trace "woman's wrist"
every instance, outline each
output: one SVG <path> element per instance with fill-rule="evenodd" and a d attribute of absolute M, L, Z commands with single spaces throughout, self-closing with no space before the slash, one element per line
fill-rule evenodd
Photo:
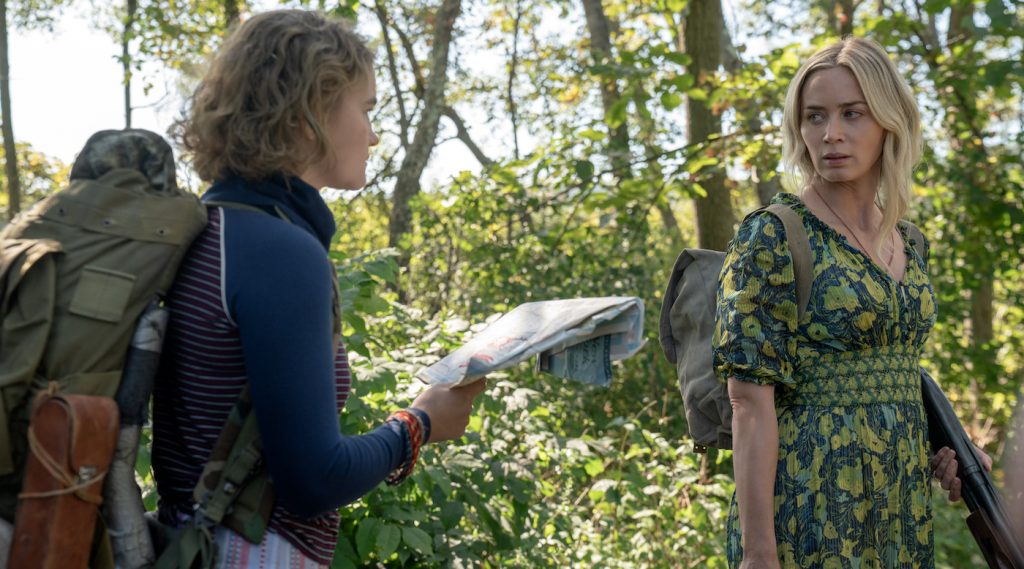
<path fill-rule="evenodd" d="M 745 534 L 742 537 L 744 557 L 773 559 L 777 557 L 777 544 L 775 539 L 774 532 L 769 535 L 764 534 L 754 535 Z"/>
<path fill-rule="evenodd" d="M 419 456 L 420 449 L 426 441 L 429 434 L 429 416 L 425 424 L 421 418 L 423 411 L 412 409 L 405 409 L 393 412 L 386 420 L 396 422 L 403 437 L 403 459 L 399 466 L 384 479 L 388 485 L 398 485 L 411 475 Z"/>
<path fill-rule="evenodd" d="M 425 411 L 415 407 L 408 407 L 406 410 L 416 415 L 419 419 L 423 429 L 423 443 L 425 444 L 430 441 L 431 429 L 431 420 L 429 414 Z"/>

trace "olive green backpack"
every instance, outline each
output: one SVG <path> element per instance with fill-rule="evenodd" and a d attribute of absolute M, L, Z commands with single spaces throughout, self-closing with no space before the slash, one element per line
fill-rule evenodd
<path fill-rule="evenodd" d="M 700 249 L 683 249 L 673 267 L 663 300 L 659 328 L 661 346 L 669 362 L 675 365 L 689 433 L 694 442 L 694 452 L 703 453 L 709 448 L 732 449 L 732 411 L 725 382 L 719 380 L 714 371 L 712 338 L 715 324 L 716 298 L 725 256 L 724 252 Z M 767 210 L 782 222 L 793 260 L 799 321 L 805 313 L 810 296 L 813 262 L 807 234 L 800 216 L 787 205 L 773 204 L 751 212 L 748 217 Z M 901 221 L 919 254 L 924 256 L 924 239 L 919 229 L 909 222 Z"/>
<path fill-rule="evenodd" d="M 168 314 L 160 302 L 172 284 L 182 258 L 207 221 L 206 209 L 196 196 L 177 187 L 172 149 L 160 136 L 147 130 L 100 131 L 89 139 L 71 170 L 69 186 L 25 211 L 0 232 L 0 512 L 0 519 L 13 520 L 29 447 L 26 442 L 31 404 L 36 394 L 48 388 L 69 395 L 90 395 L 116 398 L 120 408 L 121 430 L 114 461 L 106 475 L 102 518 L 110 523 L 113 552 L 99 544 L 94 550 L 92 567 L 114 566 L 134 568 L 151 566 L 155 562 L 141 498 L 134 477 L 135 455 L 152 388 Z M 206 469 L 196 491 L 199 515 L 192 525 L 182 530 L 156 532 L 157 550 L 166 550 L 157 567 L 210 567 L 214 563 L 210 528 L 221 522 L 235 529 L 251 541 L 259 542 L 265 530 L 273 496 L 265 470 L 260 468 L 262 447 L 244 396 L 237 404 L 218 444 L 219 454 Z M 130 527 L 113 527 L 130 518 Z"/>

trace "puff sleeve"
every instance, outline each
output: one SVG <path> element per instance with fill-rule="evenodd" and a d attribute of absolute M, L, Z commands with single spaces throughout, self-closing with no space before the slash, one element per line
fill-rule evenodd
<path fill-rule="evenodd" d="M 797 357 L 797 320 L 796 287 L 792 257 L 781 220 L 766 211 L 745 219 L 727 250 L 716 300 L 716 315 L 713 342 L 715 372 L 724 381 L 730 377 L 764 385 L 780 384 L 795 386 L 793 373 Z"/>

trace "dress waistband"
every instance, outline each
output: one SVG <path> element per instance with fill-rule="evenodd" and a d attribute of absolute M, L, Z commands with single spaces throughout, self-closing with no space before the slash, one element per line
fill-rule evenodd
<path fill-rule="evenodd" d="M 801 360 L 795 372 L 796 388 L 777 390 L 776 401 L 778 405 L 824 405 L 837 406 L 879 403 L 921 402 L 920 357 L 920 348 L 916 346 L 887 346 L 862 350 L 817 354 Z"/>

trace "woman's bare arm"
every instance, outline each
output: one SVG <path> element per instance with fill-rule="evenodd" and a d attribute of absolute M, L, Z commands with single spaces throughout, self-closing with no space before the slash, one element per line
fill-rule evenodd
<path fill-rule="evenodd" d="M 742 535 L 745 560 L 763 559 L 772 560 L 777 564 L 777 549 L 774 525 L 774 492 L 779 442 L 778 427 L 774 399 L 774 387 L 729 378 L 728 390 L 733 413 L 732 427 L 733 433 L 733 455 L 738 511 Z"/>

